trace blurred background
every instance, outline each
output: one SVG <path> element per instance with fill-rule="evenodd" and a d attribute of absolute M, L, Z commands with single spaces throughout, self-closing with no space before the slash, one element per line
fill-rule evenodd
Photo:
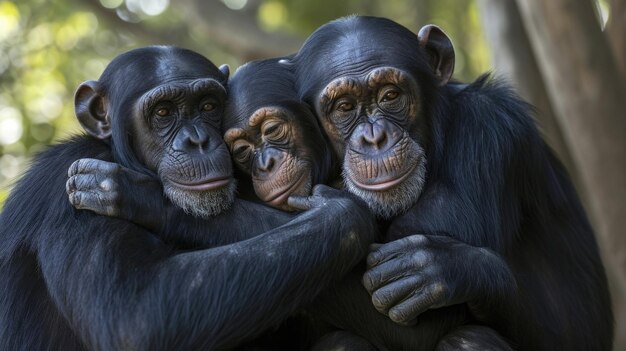
<path fill-rule="evenodd" d="M 469 82 L 488 70 L 508 79 L 522 95 L 537 107 L 537 119 L 546 139 L 570 171 L 595 227 L 611 284 L 617 323 L 615 350 L 626 350 L 626 111 L 622 104 L 626 99 L 626 0 L 350 0 L 346 1 L 328 0 L 179 0 L 174 3 L 169 0 L 0 0 L 0 208 L 15 180 L 27 166 L 31 156 L 46 145 L 80 131 L 73 109 L 73 91 L 82 81 L 98 78 L 109 60 L 123 51 L 140 46 L 158 44 L 174 44 L 200 52 L 218 64 L 229 63 L 232 71 L 248 60 L 283 55 L 297 51 L 304 39 L 316 28 L 327 21 L 350 14 L 374 15 L 390 18 L 417 32 L 422 25 L 433 22 L 443 28 L 453 40 L 456 51 L 455 79 Z"/>

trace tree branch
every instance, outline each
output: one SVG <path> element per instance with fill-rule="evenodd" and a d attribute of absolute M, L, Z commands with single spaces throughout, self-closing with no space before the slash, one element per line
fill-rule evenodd
<path fill-rule="evenodd" d="M 111 10 L 103 7 L 98 0 L 87 0 L 80 3 L 88 7 L 90 11 L 96 14 L 97 18 L 106 21 L 109 28 L 114 28 L 121 32 L 128 32 L 146 42 L 154 44 L 173 45 L 188 47 L 194 45 L 189 39 L 188 28 L 185 26 L 170 27 L 165 30 L 148 29 L 144 24 L 127 22 L 119 18 L 115 10 Z"/>
<path fill-rule="evenodd" d="M 303 42 L 303 38 L 295 37 L 281 32 L 269 33 L 260 28 L 257 22 L 257 12 L 255 7 L 250 4 L 244 9 L 236 11 L 229 9 L 219 1 L 209 2 L 201 0 L 186 0 L 184 8 L 185 14 L 190 20 L 196 26 L 210 38 L 231 53 L 245 60 L 281 56 L 297 51 Z"/>

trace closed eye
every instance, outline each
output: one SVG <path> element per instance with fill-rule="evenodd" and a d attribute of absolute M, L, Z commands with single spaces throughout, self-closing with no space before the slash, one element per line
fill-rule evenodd
<path fill-rule="evenodd" d="M 231 150 L 234 160 L 243 166 L 250 158 L 251 153 L 252 155 L 253 148 L 251 144 L 245 140 L 240 139 L 235 141 L 234 140 Z"/>

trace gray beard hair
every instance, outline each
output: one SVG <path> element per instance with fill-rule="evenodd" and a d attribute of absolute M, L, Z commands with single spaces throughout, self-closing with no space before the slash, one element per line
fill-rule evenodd
<path fill-rule="evenodd" d="M 368 191 L 358 187 L 350 178 L 347 173 L 344 164 L 343 177 L 347 190 L 351 193 L 357 196 L 366 202 L 371 212 L 379 218 L 386 219 L 390 219 L 406 211 L 416 203 L 423 189 L 426 175 L 426 161 L 422 160 L 405 180 L 400 184 L 388 190 L 380 192 L 372 191 Z"/>
<path fill-rule="evenodd" d="M 195 217 L 206 218 L 219 214 L 230 208 L 234 202 L 236 189 L 236 181 L 232 180 L 227 187 L 208 191 L 186 191 L 169 184 L 164 184 L 164 193 L 174 204 L 182 209 L 187 213 Z"/>

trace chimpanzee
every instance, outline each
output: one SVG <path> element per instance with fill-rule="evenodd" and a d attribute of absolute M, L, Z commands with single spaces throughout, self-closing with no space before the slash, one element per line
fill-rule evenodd
<path fill-rule="evenodd" d="M 423 27 L 417 35 L 391 20 L 373 17 L 352 16 L 328 23 L 313 33 L 293 59 L 301 99 L 312 106 L 337 155 L 343 164 L 344 181 L 348 190 L 365 200 L 380 218 L 394 218 L 387 233 L 388 244 L 374 248 L 367 259 L 368 270 L 362 280 L 378 310 L 399 324 L 410 325 L 433 309 L 466 303 L 476 322 L 491 326 L 526 350 L 609 350 L 612 342 L 612 314 L 606 279 L 592 230 L 566 172 L 542 140 L 530 116 L 531 108 L 500 82 L 485 75 L 469 85 L 448 82 L 454 67 L 454 52 L 450 41 L 440 29 L 431 25 Z M 354 323 L 357 334 L 367 335 L 372 331 L 366 323 Z"/>
<path fill-rule="evenodd" d="M 320 130 L 316 119 L 309 106 L 299 101 L 295 89 L 295 79 L 291 65 L 284 63 L 288 58 L 276 58 L 250 62 L 240 67 L 228 82 L 229 96 L 223 126 L 226 131 L 224 138 L 231 151 L 234 164 L 246 174 L 239 178 L 240 194 L 245 191 L 245 182 L 251 178 L 254 191 L 259 199 L 271 206 L 285 210 L 292 210 L 286 202 L 290 195 L 308 195 L 314 184 L 326 184 L 335 169 L 331 151 Z"/>
<path fill-rule="evenodd" d="M 228 83 L 229 95 L 223 126 L 227 130 L 225 138 L 236 164 L 247 173 L 239 183 L 248 181 L 251 175 L 255 190 L 262 200 L 272 200 L 278 196 L 266 196 L 274 190 L 281 197 L 287 197 L 291 194 L 307 194 L 310 188 L 308 184 L 329 181 L 332 176 L 332 154 L 309 108 L 297 99 L 292 66 L 282 58 L 250 62 L 238 69 Z M 353 334 L 336 329 L 360 330 L 350 325 L 358 321 L 367 325 L 369 333 L 360 335 L 383 349 L 401 350 L 432 349 L 439 343 L 441 350 L 457 350 L 460 338 L 466 348 L 510 350 L 505 340 L 494 331 L 482 326 L 465 326 L 470 321 L 468 310 L 463 306 L 455 306 L 426 313 L 417 327 L 403 328 L 377 312 L 360 281 L 363 269 L 351 273 L 348 279 L 325 292 L 322 297 L 311 306 L 293 316 L 278 329 L 251 342 L 248 347 L 264 347 L 274 350 L 307 349 L 315 344 L 315 349 L 341 348 L 347 350 L 365 350 L 373 347 L 364 340 Z M 124 189 L 130 185 L 136 198 L 150 199 L 152 191 L 136 181 L 140 176 L 118 168 L 111 172 L 104 161 L 90 163 L 91 172 L 98 176 L 79 184 L 80 191 L 100 192 L 99 198 L 109 199 L 103 203 L 93 203 L 81 207 L 103 213 L 110 202 L 127 209 L 116 215 L 135 221 L 134 214 L 141 213 L 157 214 L 150 223 L 162 221 L 158 208 L 146 208 L 152 201 L 134 202 Z M 99 188 L 97 180 L 118 184 L 115 196 Z M 292 208 L 282 200 L 268 203 L 284 209 Z M 463 329 L 447 335 L 461 325 Z M 145 194 L 139 195 L 143 188 Z"/>
<path fill-rule="evenodd" d="M 313 190 L 314 196 L 291 199 L 293 207 L 312 208 L 296 217 L 259 205 L 233 200 L 234 183 L 229 153 L 219 131 L 226 95 L 227 69 L 219 69 L 199 54 L 174 47 L 147 47 L 124 53 L 110 63 L 98 81 L 87 81 L 78 88 L 75 101 L 77 117 L 89 135 L 76 136 L 39 153 L 30 169 L 13 190 L 0 217 L 0 278 L 6 286 L 0 292 L 0 350 L 152 350 L 232 348 L 282 321 L 298 307 L 312 300 L 322 289 L 351 269 L 365 254 L 376 228 L 365 206 L 338 191 L 322 187 Z M 133 180 L 150 189 L 164 226 L 151 228 L 73 208 L 100 204 L 105 214 L 116 215 L 121 209 L 102 194 L 115 195 L 117 185 L 88 172 L 95 164 L 113 173 L 124 167 L 142 176 Z M 96 182 L 98 191 L 78 191 L 84 184 Z M 140 220 L 156 214 L 136 214 Z M 194 245 L 212 248 L 200 250 L 190 249 Z M 65 193 L 66 181 L 71 203 Z"/>
<path fill-rule="evenodd" d="M 327 143 L 320 131 L 309 108 L 298 99 L 295 89 L 294 65 L 290 63 L 291 57 L 270 59 L 250 62 L 239 68 L 229 81 L 229 100 L 224 121 L 226 131 L 225 140 L 231 149 L 235 163 L 252 177 L 252 182 L 257 195 L 271 205 L 285 209 L 284 201 L 271 201 L 282 197 L 287 198 L 290 193 L 307 194 L 311 183 L 330 182 L 335 175 L 333 164 L 334 155 L 327 147 Z M 382 328 L 381 322 L 369 317 L 370 324 L 378 326 L 382 340 L 394 337 L 404 342 L 400 346 L 409 350 L 418 345 L 426 345 L 437 342 L 437 333 L 423 333 L 431 327 L 426 327 L 407 333 L 407 338 L 397 338 L 403 332 L 398 327 Z M 505 348 L 507 344 L 498 336 L 493 336 L 491 330 L 487 337 L 475 338 L 476 345 L 485 348 L 492 345 Z M 464 312 L 457 313 L 453 319 L 447 314 L 442 314 L 452 326 L 453 321 L 463 320 Z M 372 309 L 371 301 L 361 301 L 360 310 Z M 354 292 L 345 291 L 342 300 L 355 298 Z M 362 290 L 361 286 L 346 281 L 345 285 L 355 290 Z M 341 332 L 342 338 L 334 338 L 333 342 L 342 342 L 346 334 Z M 345 314 L 339 318 L 351 319 L 353 314 Z M 471 335 L 473 329 L 463 335 Z M 266 196 L 274 192 L 278 192 L 273 196 Z M 387 346 L 392 346 L 385 342 L 381 342 Z M 303 176 L 308 181 L 302 182 Z M 371 333 L 363 336 L 371 337 Z M 328 294 L 334 296 L 336 292 Z M 431 324 L 440 325 L 436 322 Z"/>

